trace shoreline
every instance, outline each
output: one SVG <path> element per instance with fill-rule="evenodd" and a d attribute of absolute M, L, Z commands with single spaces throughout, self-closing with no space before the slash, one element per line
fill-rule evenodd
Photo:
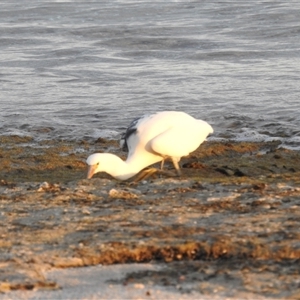
<path fill-rule="evenodd" d="M 183 173 L 182 178 L 174 177 L 151 178 L 134 185 L 130 182 L 119 182 L 103 174 L 98 174 L 91 180 L 84 179 L 86 168 L 84 161 L 89 154 L 96 151 L 110 151 L 124 158 L 127 154 L 118 150 L 118 142 L 100 139 L 92 143 L 85 142 L 43 141 L 36 147 L 22 146 L 26 141 L 19 138 L 6 140 L 2 138 L 0 152 L 2 163 L 0 168 L 1 220 L 5 225 L 1 230 L 1 279 L 0 292 L 4 293 L 14 290 L 57 289 L 61 283 L 49 281 L 43 274 L 53 268 L 63 268 L 130 263 L 167 262 L 170 267 L 175 266 L 173 271 L 165 272 L 163 277 L 157 273 L 155 278 L 133 276 L 132 283 L 145 284 L 146 280 L 154 280 L 157 287 L 163 278 L 167 278 L 167 286 L 173 287 L 177 285 L 175 278 L 182 276 L 184 284 L 190 288 L 177 291 L 183 295 L 192 292 L 214 296 L 213 286 L 218 284 L 227 296 L 254 294 L 266 297 L 290 298 L 299 295 L 297 262 L 300 258 L 299 238 L 300 152 L 279 148 L 277 143 L 206 142 L 187 158 L 182 159 Z M 224 276 L 231 282 L 240 286 L 236 294 L 227 288 Z M 194 283 L 198 281 L 207 283 L 206 287 Z M 260 283 L 254 278 L 259 273 Z"/>

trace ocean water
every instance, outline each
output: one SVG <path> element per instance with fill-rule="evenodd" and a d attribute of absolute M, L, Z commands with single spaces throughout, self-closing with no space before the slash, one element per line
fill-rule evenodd
<path fill-rule="evenodd" d="M 117 138 L 134 117 L 147 113 L 164 110 L 181 110 L 210 123 L 216 131 L 211 139 L 223 139 L 257 141 L 282 141 L 280 146 L 300 150 L 300 1 L 213 1 L 209 0 L 195 1 L 112 1 L 51 1 L 1 1 L 0 8 L 0 135 L 22 135 L 31 136 L 35 139 L 94 139 L 100 137 Z"/>

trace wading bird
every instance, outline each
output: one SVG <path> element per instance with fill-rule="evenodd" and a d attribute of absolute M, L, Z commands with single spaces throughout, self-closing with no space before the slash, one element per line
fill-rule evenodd
<path fill-rule="evenodd" d="M 137 174 L 146 167 L 161 161 L 161 170 L 166 159 L 171 159 L 178 175 L 181 174 L 179 163 L 181 157 L 186 156 L 198 148 L 200 144 L 204 141 L 209 134 L 213 133 L 213 129 L 207 122 L 193 118 L 193 117 L 183 112 L 173 111 L 164 111 L 149 115 L 145 115 L 132 121 L 122 138 L 123 148 L 128 148 L 128 155 L 126 161 L 113 154 L 107 153 L 94 153 L 87 158 L 88 170 L 87 178 L 91 178 L 96 173 L 101 172 L 105 172 L 119 180 L 125 180 L 130 178 Z M 139 176 L 139 180 L 149 176 L 159 170 L 153 168 L 149 170 L 144 170 L 143 175 Z"/>

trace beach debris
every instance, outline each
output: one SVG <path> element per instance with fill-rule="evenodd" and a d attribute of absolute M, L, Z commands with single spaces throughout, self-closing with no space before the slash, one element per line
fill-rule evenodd
<path fill-rule="evenodd" d="M 137 193 L 138 194 L 141 194 L 141 192 L 137 190 L 131 189 L 117 189 L 119 190 L 112 188 L 109 192 L 109 196 L 112 198 L 129 199 L 137 199 L 138 197 Z"/>
<path fill-rule="evenodd" d="M 239 177 L 246 176 L 245 172 L 238 168 L 234 168 L 234 169 L 227 166 L 221 166 L 223 167 L 219 167 L 215 168 L 216 171 L 225 175 L 230 176 L 235 176 Z"/>
<path fill-rule="evenodd" d="M 53 192 L 57 191 L 61 191 L 62 189 L 59 184 L 54 184 L 46 182 L 44 182 L 40 184 L 37 189 L 38 192 L 42 192 L 49 191 Z"/>
<path fill-rule="evenodd" d="M 8 188 L 12 189 L 16 187 L 16 184 L 14 183 L 12 183 L 2 179 L 1 181 L 0 179 L 0 186 L 4 186 Z"/>

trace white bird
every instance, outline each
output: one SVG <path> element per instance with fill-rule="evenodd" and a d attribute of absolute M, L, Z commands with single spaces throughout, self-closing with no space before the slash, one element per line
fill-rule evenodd
<path fill-rule="evenodd" d="M 165 159 L 170 158 L 180 176 L 179 162 L 182 156 L 186 156 L 198 148 L 200 144 L 204 141 L 209 134 L 213 133 L 213 129 L 206 121 L 198 120 L 183 112 L 173 111 L 164 111 L 149 115 L 145 115 L 132 121 L 123 137 L 124 141 L 124 147 L 128 147 L 128 155 L 126 161 L 113 154 L 107 153 L 94 153 L 87 158 L 88 170 L 87 178 L 91 178 L 96 173 L 101 172 L 105 172 L 119 180 L 125 180 L 132 177 L 148 166 L 161 161 L 163 165 Z"/>

